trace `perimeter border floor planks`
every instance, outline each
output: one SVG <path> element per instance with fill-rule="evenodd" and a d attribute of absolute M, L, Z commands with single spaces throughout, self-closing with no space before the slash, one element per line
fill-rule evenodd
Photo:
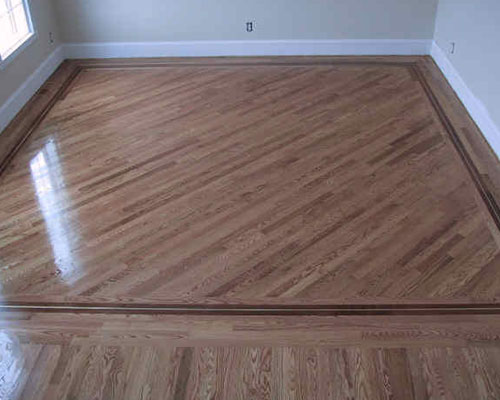
<path fill-rule="evenodd" d="M 7 168 L 9 163 L 55 104 L 66 96 L 82 71 L 89 69 L 125 69 L 190 66 L 224 65 L 310 65 L 365 64 L 404 67 L 418 80 L 456 151 L 470 175 L 495 233 L 500 233 L 500 207 L 497 200 L 500 193 L 500 174 L 500 163 L 430 57 L 400 57 L 284 57 L 184 59 L 123 59 L 101 60 L 66 60 L 34 96 L 0 136 L 0 158 L 0 174 Z M 63 303 L 58 301 L 41 303 L 34 300 L 10 298 L 0 305 L 0 311 L 109 313 L 158 314 L 253 315 L 322 315 L 432 315 L 455 314 L 500 314 L 500 304 L 495 303 L 401 304 L 316 304 L 308 305 L 300 304 L 288 306 L 267 304 L 242 305 L 178 304 L 160 304 L 154 305 L 135 303 L 106 304 L 90 302 L 86 303 L 68 301 Z"/>

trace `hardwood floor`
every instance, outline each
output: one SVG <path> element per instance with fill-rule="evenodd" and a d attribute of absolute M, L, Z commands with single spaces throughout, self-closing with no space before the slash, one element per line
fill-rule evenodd
<path fill-rule="evenodd" d="M 173 399 L 260 399 L 333 399 L 337 400 L 360 399 L 376 400 L 381 399 L 494 399 L 500 397 L 500 378 L 499 371 L 500 349 L 489 350 L 482 348 L 363 349 L 353 348 L 341 349 L 249 347 L 229 348 L 178 348 L 167 345 L 156 347 L 84 346 L 31 345 L 16 349 L 7 337 L 2 342 L 10 344 L 10 353 L 23 352 L 24 359 L 14 372 L 22 371 L 10 385 L 4 388 L 6 395 L 34 399 Z M 3 361 L 7 363 L 19 355 L 9 353 Z"/>
<path fill-rule="evenodd" d="M 0 399 L 493 399 L 500 398 L 500 224 L 500 164 L 429 57 L 288 58 L 105 60 L 67 61 L 0 136 L 0 388 Z"/>
<path fill-rule="evenodd" d="M 346 60 L 334 62 L 223 62 L 154 64 L 83 64 L 63 92 L 2 176 L 0 243 L 2 255 L 1 293 L 6 304 L 142 305 L 161 308 L 176 305 L 274 305 L 430 305 L 475 303 L 496 304 L 500 288 L 500 252 L 494 202 L 485 204 L 477 197 L 493 195 L 474 186 L 482 175 L 459 156 L 444 122 L 418 75 L 423 73 L 412 63 Z"/>
<path fill-rule="evenodd" d="M 176 399 L 371 399 L 497 399 L 500 395 L 499 316 L 351 317 L 209 317 L 203 316 L 5 313 L 0 315 L 0 398 L 5 399 Z"/>

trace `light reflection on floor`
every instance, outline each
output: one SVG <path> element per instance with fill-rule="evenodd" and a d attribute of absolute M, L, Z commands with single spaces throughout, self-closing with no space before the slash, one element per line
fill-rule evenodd
<path fill-rule="evenodd" d="M 53 140 L 49 140 L 31 161 L 30 164 L 31 173 L 39 205 L 44 219 L 47 232 L 48 233 L 55 263 L 58 268 L 58 273 L 63 280 L 69 280 L 81 266 L 77 256 L 73 252 L 77 245 L 79 240 L 79 236 L 77 231 L 73 229 L 70 217 L 64 210 L 70 203 L 64 181 L 64 177 L 56 145 Z"/>
<path fill-rule="evenodd" d="M 22 376 L 27 373 L 24 370 L 24 359 L 18 341 L 7 334 L 0 331 L 0 399 L 10 399 L 14 396 L 21 381 Z"/>

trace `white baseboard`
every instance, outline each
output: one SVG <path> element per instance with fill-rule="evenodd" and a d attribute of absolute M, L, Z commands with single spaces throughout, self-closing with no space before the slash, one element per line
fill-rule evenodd
<path fill-rule="evenodd" d="M 66 58 L 111 58 L 152 57 L 188 57 L 221 56 L 310 55 L 425 55 L 430 53 L 431 40 L 265 40 L 257 41 L 188 41 L 166 42 L 123 42 L 115 43 L 111 42 L 97 43 L 69 43 L 64 45 Z"/>
<path fill-rule="evenodd" d="M 496 125 L 483 103 L 474 95 L 446 55 L 442 49 L 433 41 L 431 49 L 431 55 L 458 96 L 490 145 L 497 155 L 500 157 L 500 130 Z"/>
<path fill-rule="evenodd" d="M 2 132 L 21 109 L 43 84 L 64 60 L 65 56 L 64 55 L 63 47 L 60 46 L 52 52 L 42 63 L 6 101 L 0 108 L 0 132 Z"/>

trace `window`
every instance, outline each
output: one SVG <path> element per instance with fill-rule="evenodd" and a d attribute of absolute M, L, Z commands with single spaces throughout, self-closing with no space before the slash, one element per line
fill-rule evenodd
<path fill-rule="evenodd" d="M 4 61 L 16 51 L 22 47 L 33 35 L 33 28 L 29 12 L 29 6 L 27 0 L 0 0 L 0 62 Z"/>

